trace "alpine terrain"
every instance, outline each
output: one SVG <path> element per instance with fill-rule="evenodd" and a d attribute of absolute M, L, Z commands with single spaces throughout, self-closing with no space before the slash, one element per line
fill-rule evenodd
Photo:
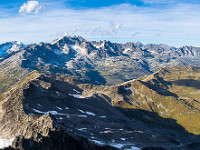
<path fill-rule="evenodd" d="M 80 149 L 87 150 L 113 150 L 117 149 L 128 150 L 200 150 L 200 55 L 200 47 L 186 46 L 178 48 L 173 47 L 163 44 L 146 44 L 129 42 L 125 44 L 115 43 L 108 41 L 88 41 L 82 37 L 78 36 L 63 36 L 50 43 L 31 44 L 27 45 L 17 42 L 8 42 L 0 45 L 0 149 L 18 149 L 23 150 L 35 149 L 44 150 L 48 149 L 52 150 L 59 149 L 76 150 Z"/>

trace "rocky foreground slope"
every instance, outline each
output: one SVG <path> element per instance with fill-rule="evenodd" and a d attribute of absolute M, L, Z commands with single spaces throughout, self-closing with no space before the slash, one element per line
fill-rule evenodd
<path fill-rule="evenodd" d="M 194 149 L 198 148 L 199 134 L 199 110 L 198 85 L 200 73 L 200 68 L 190 66 L 186 67 L 165 68 L 149 76 L 143 77 L 138 80 L 133 80 L 114 86 L 97 85 L 77 83 L 67 78 L 56 78 L 56 76 L 42 74 L 37 71 L 32 72 L 9 88 L 0 95 L 0 137 L 15 149 L 110 149 L 115 149 L 114 147 L 122 149 L 137 149 L 147 147 L 161 147 L 167 149 Z"/>

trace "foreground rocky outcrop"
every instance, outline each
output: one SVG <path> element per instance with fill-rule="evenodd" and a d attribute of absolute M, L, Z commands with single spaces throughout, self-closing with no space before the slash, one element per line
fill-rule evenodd
<path fill-rule="evenodd" d="M 36 141 L 32 139 L 27 139 L 22 136 L 17 136 L 13 142 L 12 147 L 10 147 L 10 149 L 31 150 L 35 149 L 40 150 L 44 150 L 48 149 L 53 150 L 59 149 L 57 150 L 74 150 L 78 149 L 89 150 L 116 150 L 118 149 L 110 146 L 102 146 L 97 144 L 93 142 L 91 142 L 87 139 L 82 137 L 77 136 L 73 136 L 70 134 L 65 132 L 65 131 L 60 130 L 58 131 L 50 131 L 46 137 L 40 136 L 39 138 L 41 139 L 38 141 Z"/>

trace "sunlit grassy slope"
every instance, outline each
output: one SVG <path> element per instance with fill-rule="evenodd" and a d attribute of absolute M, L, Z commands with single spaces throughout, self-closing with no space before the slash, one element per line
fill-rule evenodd
<path fill-rule="evenodd" d="M 196 134 L 200 134 L 200 68 L 192 66 L 187 66 L 183 67 L 164 68 L 157 72 L 151 75 L 140 78 L 140 80 L 133 80 L 122 84 L 117 87 L 123 89 L 127 89 L 121 94 L 118 90 L 119 95 L 123 95 L 123 98 L 117 97 L 116 94 L 108 94 L 112 97 L 114 106 L 123 108 L 140 109 L 148 111 L 157 113 L 160 117 L 175 119 L 177 123 L 183 126 L 188 132 Z"/>

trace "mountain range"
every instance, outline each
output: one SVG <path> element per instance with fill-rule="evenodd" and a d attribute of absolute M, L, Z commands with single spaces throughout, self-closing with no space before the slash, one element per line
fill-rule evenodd
<path fill-rule="evenodd" d="M 19 69 L 23 68 L 47 72 L 52 72 L 61 76 L 72 76 L 76 79 L 84 83 L 115 85 L 116 84 L 150 74 L 164 67 L 190 65 L 200 66 L 199 60 L 200 48 L 196 47 L 188 46 L 177 48 L 162 44 L 150 44 L 144 45 L 141 43 L 130 43 L 122 44 L 112 43 L 109 41 L 102 41 L 98 42 L 94 41 L 87 41 L 83 38 L 78 36 L 73 37 L 63 36 L 50 43 L 46 43 L 32 44 L 25 46 L 22 44 L 18 44 L 15 42 L 10 42 L 0 45 L 1 53 L 1 64 L 3 68 L 5 61 L 16 62 L 18 59 L 20 65 Z"/>
<path fill-rule="evenodd" d="M 7 149 L 108 149 L 122 149 L 126 150 L 153 149 L 191 150 L 199 148 L 200 120 L 200 96 L 199 98 L 200 82 L 200 48 L 191 46 L 185 46 L 177 48 L 163 44 L 150 44 L 144 45 L 140 42 L 123 44 L 106 41 L 88 41 L 79 36 L 70 37 L 68 36 L 63 36 L 50 43 L 31 44 L 27 45 L 17 42 L 8 42 L 0 45 L 0 148 L 11 146 Z"/>

